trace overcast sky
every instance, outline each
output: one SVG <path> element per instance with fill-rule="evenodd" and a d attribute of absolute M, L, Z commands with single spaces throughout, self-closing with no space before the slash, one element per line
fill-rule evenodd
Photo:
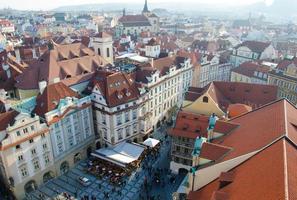
<path fill-rule="evenodd" d="M 9 7 L 14 9 L 27 10 L 48 10 L 56 8 L 62 6 L 69 5 L 90 4 L 94 4 L 112 2 L 131 3 L 135 2 L 140 3 L 144 2 L 144 0 L 0 0 L 0 8 L 5 8 Z M 199 2 L 207 4 L 213 4 L 238 5 L 242 5 L 251 4 L 257 2 L 264 2 L 268 5 L 272 4 L 274 0 L 183 0 L 183 3 Z M 175 2 L 179 2 L 182 0 L 148 0 L 148 3 L 154 3 L 171 2 L 169 3 Z M 294 1 L 296 0 L 291 0 Z"/>

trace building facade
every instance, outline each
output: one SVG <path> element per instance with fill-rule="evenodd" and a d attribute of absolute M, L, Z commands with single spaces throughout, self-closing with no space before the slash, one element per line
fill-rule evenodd
<path fill-rule="evenodd" d="M 1 121 L 1 173 L 9 186 L 12 190 L 17 199 L 23 199 L 26 193 L 28 193 L 36 189 L 41 184 L 48 181 L 56 175 L 54 166 L 54 162 L 50 139 L 49 130 L 46 124 L 40 122 L 40 118 L 37 116 L 32 116 L 26 113 L 20 113 L 14 110 L 10 110 L 0 115 Z"/>
<path fill-rule="evenodd" d="M 278 94 L 279 98 L 286 98 L 292 103 L 295 105 L 297 104 L 297 59 L 295 58 L 294 58 L 290 60 L 284 60 L 280 62 L 276 68 L 269 72 L 268 77 L 268 83 L 271 85 L 276 85 L 278 88 Z"/>

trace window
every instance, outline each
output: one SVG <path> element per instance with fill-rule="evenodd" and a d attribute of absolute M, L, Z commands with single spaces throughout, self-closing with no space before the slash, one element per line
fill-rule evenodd
<path fill-rule="evenodd" d="M 20 136 L 20 131 L 16 131 L 16 135 L 19 136 Z"/>
<path fill-rule="evenodd" d="M 50 160 L 48 155 L 44 155 L 44 159 L 46 165 L 47 164 L 51 161 Z"/>
<path fill-rule="evenodd" d="M 26 128 L 24 128 L 23 131 L 23 133 L 28 133 L 28 129 Z"/>
<path fill-rule="evenodd" d="M 32 131 L 34 131 L 34 125 L 32 125 L 31 128 Z"/>
<path fill-rule="evenodd" d="M 129 137 L 130 135 L 130 126 L 126 127 L 126 137 Z"/>
<path fill-rule="evenodd" d="M 38 160 L 34 160 L 33 162 L 34 170 L 39 170 L 40 169 L 39 162 Z"/>
<path fill-rule="evenodd" d="M 123 115 L 119 114 L 116 116 L 117 124 L 117 125 L 121 125 L 122 123 L 122 116 Z"/>
<path fill-rule="evenodd" d="M 19 155 L 18 158 L 19 161 L 23 161 L 23 155 Z"/>
<path fill-rule="evenodd" d="M 137 117 L 137 110 L 135 110 L 137 109 L 133 110 L 133 119 L 134 121 Z"/>
<path fill-rule="evenodd" d="M 137 133 L 137 124 L 133 124 L 133 133 Z"/>
<path fill-rule="evenodd" d="M 16 145 L 16 150 L 21 148 L 21 146 L 20 145 Z"/>
<path fill-rule="evenodd" d="M 30 138 L 29 143 L 33 143 L 34 141 L 35 140 L 31 139 Z"/>
<path fill-rule="evenodd" d="M 42 145 L 44 150 L 48 149 L 47 148 L 47 144 L 46 143 Z"/>
<path fill-rule="evenodd" d="M 125 115 L 125 121 L 128 122 L 129 120 L 129 112 L 126 112 Z"/>
<path fill-rule="evenodd" d="M 28 172 L 26 167 L 23 167 L 20 169 L 21 173 L 21 174 L 23 178 L 28 176 Z"/>
<path fill-rule="evenodd" d="M 123 138 L 122 129 L 120 129 L 117 131 L 118 139 L 118 140 L 122 140 Z"/>
<path fill-rule="evenodd" d="M 101 51 L 99 47 L 98 50 L 98 55 L 101 55 Z"/>
<path fill-rule="evenodd" d="M 102 123 L 105 124 L 106 124 L 106 117 L 104 113 L 103 112 L 101 116 L 102 118 Z"/>
<path fill-rule="evenodd" d="M 111 49 L 107 48 L 107 53 L 106 51 L 107 54 L 108 59 L 110 56 L 110 50 Z"/>
<path fill-rule="evenodd" d="M 203 97 L 203 102 L 206 103 L 208 103 L 208 97 L 206 96 Z"/>
<path fill-rule="evenodd" d="M 31 152 L 32 155 L 36 155 L 36 149 L 32 149 Z"/>
<path fill-rule="evenodd" d="M 45 134 L 43 132 L 41 135 L 41 138 L 45 138 Z"/>

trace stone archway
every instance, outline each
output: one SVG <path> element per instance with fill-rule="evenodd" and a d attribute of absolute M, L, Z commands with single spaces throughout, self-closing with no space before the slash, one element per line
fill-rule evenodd
<path fill-rule="evenodd" d="M 49 181 L 54 178 L 54 172 L 50 171 L 46 172 L 43 176 L 43 183 L 45 183 Z"/>
<path fill-rule="evenodd" d="M 34 191 L 38 188 L 37 184 L 35 180 L 30 180 L 30 181 L 26 183 L 24 187 L 25 193 L 29 193 Z"/>
<path fill-rule="evenodd" d="M 69 163 L 66 161 L 64 161 L 60 166 L 60 173 L 62 174 L 66 174 L 64 173 L 68 172 L 69 168 Z"/>

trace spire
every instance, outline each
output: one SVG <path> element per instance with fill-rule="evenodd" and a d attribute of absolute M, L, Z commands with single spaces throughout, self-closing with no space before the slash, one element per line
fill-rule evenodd
<path fill-rule="evenodd" d="M 142 13 L 148 13 L 149 12 L 147 4 L 147 0 L 145 0 L 144 8 L 143 9 Z"/>
<path fill-rule="evenodd" d="M 127 15 L 126 14 L 126 9 L 124 7 L 123 12 L 123 16 Z"/>

